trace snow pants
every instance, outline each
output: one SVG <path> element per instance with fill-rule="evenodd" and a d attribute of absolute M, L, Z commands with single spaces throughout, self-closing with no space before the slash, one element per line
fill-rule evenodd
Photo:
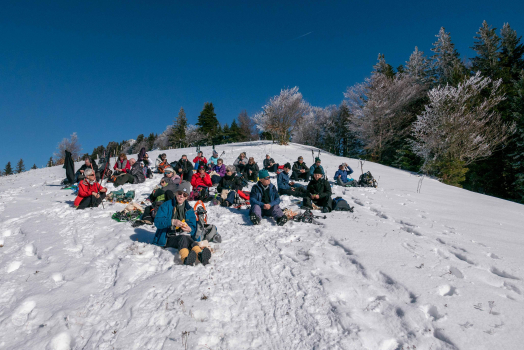
<path fill-rule="evenodd" d="M 297 187 L 293 186 L 293 188 L 281 190 L 278 191 L 280 195 L 287 195 L 296 197 L 301 198 L 305 198 L 307 195 L 307 190 L 303 187 Z"/>
<path fill-rule="evenodd" d="M 118 187 L 126 183 L 130 183 L 133 184 L 134 182 L 134 176 L 126 173 L 126 174 L 119 175 L 114 182 L 114 186 L 117 187 Z"/>
<path fill-rule="evenodd" d="M 259 205 L 253 204 L 252 203 L 250 211 L 250 215 L 255 214 L 260 220 L 263 216 L 267 216 L 272 217 L 276 220 L 284 215 L 278 204 L 274 206 L 269 209 L 262 209 Z"/>
<path fill-rule="evenodd" d="M 327 197 L 313 200 L 308 196 L 303 199 L 303 206 L 310 208 L 312 208 L 312 203 L 320 207 L 327 207 L 331 212 L 332 210 L 332 201 L 331 197 Z"/>
<path fill-rule="evenodd" d="M 99 198 L 95 198 L 94 196 L 85 197 L 80 203 L 77 208 L 79 210 L 86 209 L 84 208 L 91 207 L 98 207 L 106 196 L 106 192 L 101 192 Z"/>
<path fill-rule="evenodd" d="M 264 168 L 270 172 L 277 172 L 279 164 L 274 164 L 271 166 L 266 167 Z"/>
<path fill-rule="evenodd" d="M 292 180 L 303 180 L 307 182 L 311 181 L 310 180 L 310 175 L 309 171 L 304 172 L 304 173 L 293 171 L 293 172 L 290 178 Z"/>

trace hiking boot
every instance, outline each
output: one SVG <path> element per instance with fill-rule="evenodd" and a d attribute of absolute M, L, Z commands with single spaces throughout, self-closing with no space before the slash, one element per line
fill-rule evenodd
<path fill-rule="evenodd" d="M 256 216 L 255 214 L 251 214 L 250 217 L 250 219 L 253 224 L 254 225 L 258 225 L 260 223 L 261 219 Z"/>
<path fill-rule="evenodd" d="M 324 213 L 329 213 L 330 211 L 328 207 L 323 207 L 321 212 Z"/>
<path fill-rule="evenodd" d="M 276 221 L 278 225 L 279 226 L 283 226 L 288 220 L 287 216 L 285 215 L 282 216 L 276 220 Z"/>
<path fill-rule="evenodd" d="M 211 253 L 210 249 L 206 247 L 206 248 L 203 249 L 202 252 L 198 253 L 198 259 L 204 266 L 208 264 L 211 257 Z"/>
<path fill-rule="evenodd" d="M 183 263 L 185 265 L 195 266 L 194 265 L 197 259 L 197 253 L 192 250 L 191 250 L 186 258 Z"/>
<path fill-rule="evenodd" d="M 220 205 L 220 206 L 225 207 L 229 207 L 230 205 L 230 204 L 227 200 L 223 200 L 221 204 Z"/>
<path fill-rule="evenodd" d="M 141 226 L 145 224 L 145 222 L 141 220 L 135 220 L 137 221 L 133 222 L 132 227 L 137 227 Z"/>

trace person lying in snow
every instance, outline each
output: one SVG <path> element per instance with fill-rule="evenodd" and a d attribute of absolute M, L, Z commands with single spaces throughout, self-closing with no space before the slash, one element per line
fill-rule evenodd
<path fill-rule="evenodd" d="M 236 176 L 235 167 L 236 166 L 230 165 L 226 167 L 226 173 L 224 177 L 222 177 L 217 187 L 217 192 L 219 195 L 217 199 L 221 206 L 229 207 L 234 203 L 237 191 L 242 189 L 242 182 L 241 178 Z"/>
<path fill-rule="evenodd" d="M 85 179 L 81 180 L 78 186 L 78 194 L 74 202 L 74 206 L 78 209 L 84 209 L 88 207 L 96 207 L 101 204 L 106 195 L 107 189 L 103 187 L 98 183 L 96 181 L 96 177 L 94 172 L 91 168 L 87 168 L 84 172 Z"/>
<path fill-rule="evenodd" d="M 283 171 L 278 174 L 277 177 L 278 193 L 281 195 L 286 195 L 298 197 L 303 198 L 307 196 L 307 192 L 306 188 L 302 185 L 294 183 L 289 181 L 289 173 L 291 169 L 290 163 L 286 163 L 284 166 Z"/>
<path fill-rule="evenodd" d="M 348 163 L 344 163 L 339 166 L 339 167 L 334 176 L 334 181 L 335 179 L 337 185 L 347 187 L 352 185 L 349 179 L 348 180 L 348 175 L 352 175 L 353 171 L 347 164 Z"/>
<path fill-rule="evenodd" d="M 84 161 L 86 162 L 79 168 L 75 174 L 75 183 L 77 183 L 85 178 L 85 177 L 84 173 L 86 169 L 93 169 L 95 173 L 97 181 L 99 181 L 100 177 L 98 165 L 94 162 L 88 157 L 86 157 Z"/>
<path fill-rule="evenodd" d="M 226 167 L 223 163 L 223 159 L 217 159 L 217 163 L 213 167 L 211 170 L 210 176 L 213 184 L 218 184 L 221 180 L 226 174 Z"/>
<path fill-rule="evenodd" d="M 274 218 L 279 226 L 283 225 L 287 222 L 287 218 L 282 211 L 279 205 L 280 201 L 280 197 L 276 188 L 271 182 L 268 171 L 264 169 L 258 173 L 259 181 L 251 188 L 250 201 L 251 206 L 250 213 L 250 219 L 254 225 L 258 225 L 260 222 L 263 216 L 270 216 Z"/>
<path fill-rule="evenodd" d="M 315 160 L 315 164 L 312 165 L 309 171 L 311 177 L 312 175 L 313 177 L 314 172 L 317 168 L 320 169 L 322 175 L 324 176 L 325 174 L 324 170 L 321 164 L 321 161 L 319 157 L 316 157 Z"/>
<path fill-rule="evenodd" d="M 193 164 L 187 159 L 187 155 L 182 155 L 181 159 L 177 162 L 175 163 L 171 163 L 172 166 L 176 173 L 181 176 L 183 180 L 187 181 L 191 181 L 191 180 L 193 173 Z"/>
<path fill-rule="evenodd" d="M 155 162 L 156 172 L 159 173 L 163 173 L 165 168 L 169 165 L 169 164 L 167 160 L 167 155 L 164 153 L 159 155 Z"/>
<path fill-rule="evenodd" d="M 273 158 L 269 157 L 271 156 L 267 154 L 266 157 L 263 162 L 264 169 L 268 170 L 270 172 L 277 172 L 279 164 L 276 164 Z"/>
<path fill-rule="evenodd" d="M 206 247 L 202 249 L 196 241 L 197 224 L 194 210 L 187 201 L 188 196 L 191 191 L 191 186 L 188 181 L 184 181 L 178 185 L 174 194 L 174 198 L 165 202 L 161 205 L 155 218 L 154 223 L 157 229 L 153 240 L 153 244 L 166 248 L 170 247 L 178 250 L 183 264 L 193 266 L 198 259 L 204 266 L 208 264 L 211 257 L 211 250 Z"/>
<path fill-rule="evenodd" d="M 303 158 L 304 157 L 300 156 L 297 161 L 293 163 L 291 179 L 296 181 L 301 180 L 308 182 L 310 179 L 309 167 L 304 163 Z"/>
<path fill-rule="evenodd" d="M 118 187 L 126 183 L 136 184 L 145 182 L 145 178 L 143 170 L 143 162 L 135 162 L 137 161 L 133 158 L 128 161 L 131 167 L 127 172 L 116 177 L 114 184 L 115 187 Z"/>
<path fill-rule="evenodd" d="M 245 165 L 243 175 L 244 173 L 244 178 L 249 181 L 256 182 L 258 181 L 258 177 L 259 169 L 258 165 L 255 161 L 253 157 L 250 157 L 248 163 Z"/>
<path fill-rule="evenodd" d="M 242 152 L 239 156 L 234 162 L 233 164 L 236 168 L 236 172 L 239 174 L 243 174 L 244 172 L 245 167 L 248 161 L 246 158 L 246 153 L 244 152 Z"/>
<path fill-rule="evenodd" d="M 316 167 L 314 171 L 313 177 L 307 187 L 308 196 L 303 199 L 303 207 L 313 209 L 313 203 L 318 206 L 322 208 L 322 212 L 327 213 L 332 211 L 332 203 L 331 194 L 332 196 L 331 188 L 329 182 L 325 179 L 323 179 L 323 175 L 320 167 Z"/>
<path fill-rule="evenodd" d="M 117 175 L 122 173 L 126 173 L 130 168 L 130 164 L 125 153 L 121 153 L 118 158 L 114 166 L 115 173 L 112 175 Z"/>

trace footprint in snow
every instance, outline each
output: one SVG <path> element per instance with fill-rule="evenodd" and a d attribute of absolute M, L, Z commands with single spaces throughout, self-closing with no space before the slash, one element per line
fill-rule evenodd
<path fill-rule="evenodd" d="M 458 295 L 456 288 L 450 285 L 445 284 L 438 287 L 438 294 L 442 296 L 449 296 Z"/>
<path fill-rule="evenodd" d="M 11 318 L 12 322 L 17 326 L 22 326 L 26 323 L 30 313 L 32 312 L 36 305 L 36 302 L 32 301 L 25 301 L 15 310 Z"/>
<path fill-rule="evenodd" d="M 510 274 L 503 270 L 499 270 L 499 269 L 495 267 L 491 267 L 490 272 L 500 277 L 505 278 L 517 280 L 519 280 L 521 279 L 517 277 Z"/>
<path fill-rule="evenodd" d="M 19 269 L 22 264 L 22 262 L 20 261 L 13 261 L 7 266 L 6 271 L 8 273 L 10 273 L 15 271 Z"/>

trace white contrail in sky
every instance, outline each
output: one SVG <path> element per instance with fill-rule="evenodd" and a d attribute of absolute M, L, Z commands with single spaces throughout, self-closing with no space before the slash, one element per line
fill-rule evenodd
<path fill-rule="evenodd" d="M 309 32 L 293 39 L 291 40 L 296 40 L 306 36 L 314 32 L 312 31 L 310 32 Z"/>

